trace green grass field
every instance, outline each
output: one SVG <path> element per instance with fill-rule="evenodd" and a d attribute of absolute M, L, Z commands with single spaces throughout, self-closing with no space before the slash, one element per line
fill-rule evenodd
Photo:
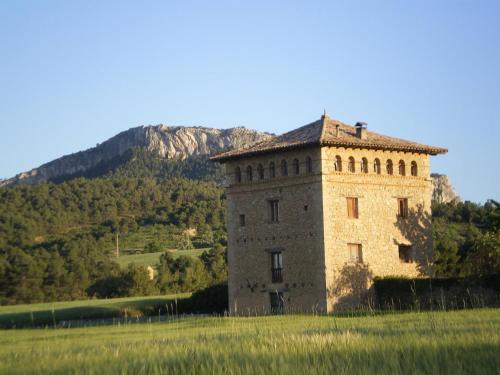
<path fill-rule="evenodd" d="M 159 262 L 160 256 L 165 252 L 153 252 L 155 253 L 134 254 L 126 255 L 122 255 L 119 257 L 113 259 L 122 267 L 126 267 L 130 263 L 134 263 L 140 266 L 156 266 Z M 210 249 L 205 249 L 179 250 L 171 251 L 174 258 L 178 257 L 182 255 L 195 257 L 199 257 L 204 251 Z"/>
<path fill-rule="evenodd" d="M 128 324 L 79 328 L 31 329 L 0 331 L 0 373 L 5 374 L 212 374 L 419 374 L 497 374 L 500 367 L 500 309 L 482 309 L 469 311 L 405 313 L 356 317 L 308 316 L 303 315 L 239 318 L 193 317 L 158 323 Z"/>
<path fill-rule="evenodd" d="M 148 311 L 155 306 L 175 303 L 175 299 L 180 299 L 190 297 L 189 293 L 183 294 L 146 297 L 138 297 L 74 301 L 5 306 L 0 306 L 0 327 L 52 326 L 56 325 L 58 326 L 63 322 L 74 325 L 77 323 L 68 323 L 68 321 L 73 321 L 84 320 L 83 324 L 89 325 L 89 320 L 93 320 L 95 324 L 100 320 L 109 320 L 109 319 L 130 317 L 131 318 L 154 313 L 153 311 Z"/>

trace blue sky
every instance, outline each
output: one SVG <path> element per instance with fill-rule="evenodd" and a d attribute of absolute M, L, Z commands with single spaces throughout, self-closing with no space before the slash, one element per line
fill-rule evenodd
<path fill-rule="evenodd" d="M 317 119 L 325 108 L 331 117 L 350 123 L 366 120 L 369 130 L 448 148 L 449 154 L 432 158 L 432 171 L 449 175 L 458 193 L 467 200 L 483 201 L 489 198 L 499 199 L 500 168 L 498 164 L 500 143 L 500 1 L 340 1 L 130 1 L 33 1 L 5 0 L 0 3 L 0 177 L 6 178 L 66 154 L 90 147 L 130 127 L 149 124 L 198 125 L 226 128 L 237 125 L 279 134 Z"/>

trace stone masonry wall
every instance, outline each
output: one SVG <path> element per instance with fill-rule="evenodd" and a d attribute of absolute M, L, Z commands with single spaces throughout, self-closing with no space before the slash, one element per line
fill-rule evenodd
<path fill-rule="evenodd" d="M 336 148 L 322 148 L 322 168 L 327 296 L 328 296 L 328 310 L 349 309 L 368 302 L 369 298 L 374 296 L 369 292 L 372 277 L 391 275 L 419 276 L 429 273 L 428 265 L 432 257 L 431 204 L 431 192 L 432 188 L 429 175 L 429 159 L 428 155 L 382 151 Z M 348 247 L 349 243 L 361 244 L 363 263 L 350 263 Z M 398 248 L 399 244 L 412 246 L 414 263 L 402 263 L 399 258 Z M 347 207 L 347 197 L 358 197 L 359 219 L 348 218 Z M 408 218 L 399 218 L 397 198 L 408 198 Z M 334 168 L 335 158 L 338 154 L 342 159 L 342 172 L 336 172 Z M 348 172 L 347 163 L 350 156 L 355 157 L 355 173 Z M 399 176 L 398 171 L 399 160 L 405 160 L 406 176 Z M 418 163 L 418 173 L 416 177 L 410 175 L 410 167 L 412 160 Z M 375 174 L 373 165 L 375 157 L 381 161 L 381 174 Z M 388 175 L 385 168 L 387 159 L 391 159 L 393 163 L 393 175 Z M 368 159 L 368 173 L 361 173 L 361 160 L 364 157 Z"/>
<path fill-rule="evenodd" d="M 228 238 L 229 294 L 230 313 L 240 315 L 268 313 L 270 308 L 270 294 L 277 291 L 283 292 L 286 311 L 325 311 L 326 307 L 322 220 L 323 215 L 320 167 L 320 149 L 306 149 L 294 152 L 278 153 L 228 162 L 226 166 L 227 180 L 229 184 L 227 192 Z M 275 284 L 271 282 L 271 250 L 282 250 L 283 262 L 283 283 Z M 273 224 L 270 220 L 269 199 L 279 199 L 279 222 Z M 288 176 L 281 177 L 280 163 L 284 158 L 288 162 Z M 238 166 L 242 169 L 242 183 L 236 183 L 233 170 Z M 259 180 L 256 167 L 260 162 L 265 167 L 264 180 Z M 269 178 L 269 164 L 273 160 L 276 166 L 276 178 Z M 306 173 L 305 158 L 311 156 L 313 169 L 312 173 Z M 293 158 L 298 158 L 300 162 L 300 175 L 294 175 Z M 246 167 L 252 165 L 253 181 L 246 181 Z M 245 215 L 246 226 L 240 226 L 240 215 Z"/>

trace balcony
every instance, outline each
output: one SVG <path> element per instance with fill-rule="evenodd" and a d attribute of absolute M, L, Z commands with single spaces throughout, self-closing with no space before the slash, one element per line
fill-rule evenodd
<path fill-rule="evenodd" d="M 281 283 L 283 282 L 282 269 L 283 268 L 274 268 L 270 271 L 272 271 L 272 283 Z"/>

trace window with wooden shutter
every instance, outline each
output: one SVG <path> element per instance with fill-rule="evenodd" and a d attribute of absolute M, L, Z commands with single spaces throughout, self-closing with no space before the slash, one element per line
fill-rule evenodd
<path fill-rule="evenodd" d="M 399 198 L 397 199 L 398 205 L 398 216 L 402 218 L 406 218 L 408 215 L 408 199 L 406 198 Z"/>
<path fill-rule="evenodd" d="M 360 244 L 349 243 L 348 246 L 348 250 L 349 262 L 354 263 L 363 263 L 362 245 Z"/>
<path fill-rule="evenodd" d="M 347 203 L 348 217 L 351 218 L 358 218 L 358 198 L 352 197 L 348 197 L 347 199 Z"/>

